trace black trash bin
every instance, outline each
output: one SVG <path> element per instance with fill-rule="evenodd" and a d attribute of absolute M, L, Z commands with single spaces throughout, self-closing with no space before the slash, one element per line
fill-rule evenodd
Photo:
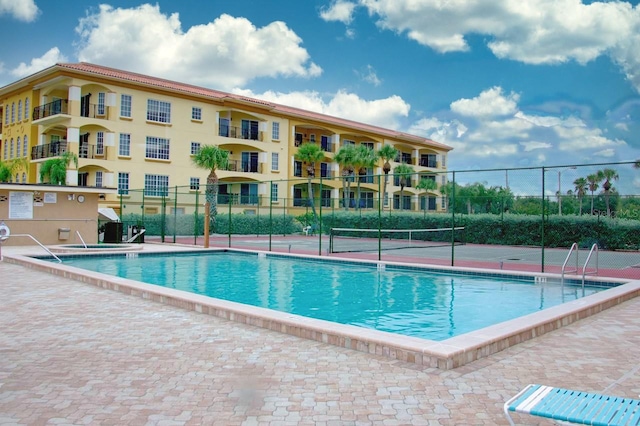
<path fill-rule="evenodd" d="M 145 230 L 144 226 L 135 226 L 135 224 L 132 228 L 132 238 L 138 236 L 131 242 L 138 243 L 144 243 L 144 230 Z"/>
<path fill-rule="evenodd" d="M 122 239 L 123 230 L 123 226 L 122 222 L 107 222 L 104 226 L 104 232 L 103 243 L 121 243 Z"/>

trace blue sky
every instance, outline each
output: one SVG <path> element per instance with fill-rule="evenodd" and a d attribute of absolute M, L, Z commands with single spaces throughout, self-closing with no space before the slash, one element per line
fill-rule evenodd
<path fill-rule="evenodd" d="M 307 0 L 161 1 L 155 2 L 66 0 L 62 3 L 42 0 L 0 0 L 0 87 L 58 62 L 90 62 L 246 95 L 425 136 L 453 147 L 448 166 L 452 170 L 604 163 L 640 159 L 640 9 L 637 2 L 560 0 Z M 629 169 L 620 172 L 628 193 L 640 194 L 640 174 Z M 578 172 L 566 170 L 567 187 Z"/>

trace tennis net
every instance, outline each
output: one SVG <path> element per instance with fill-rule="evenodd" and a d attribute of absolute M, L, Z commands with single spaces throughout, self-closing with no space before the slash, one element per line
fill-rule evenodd
<path fill-rule="evenodd" d="M 455 227 L 453 228 L 407 229 L 369 229 L 347 228 L 330 228 L 330 253 L 375 251 L 382 250 L 391 250 L 412 248 L 435 247 L 465 244 L 464 227 Z"/>

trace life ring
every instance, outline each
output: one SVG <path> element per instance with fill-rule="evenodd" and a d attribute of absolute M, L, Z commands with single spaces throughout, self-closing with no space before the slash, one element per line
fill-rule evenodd
<path fill-rule="evenodd" d="M 0 227 L 0 242 L 3 242 L 9 238 L 11 233 L 10 232 L 10 228 L 4 224 L 1 224 Z"/>

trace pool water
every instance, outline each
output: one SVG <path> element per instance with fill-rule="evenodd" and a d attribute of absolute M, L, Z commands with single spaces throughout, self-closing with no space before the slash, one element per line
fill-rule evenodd
<path fill-rule="evenodd" d="M 535 282 L 531 279 L 513 279 L 495 276 L 459 275 L 388 266 L 382 270 L 373 265 L 311 260 L 281 256 L 261 256 L 240 253 L 222 252 L 203 254 L 137 255 L 104 257 L 98 256 L 64 258 L 64 264 L 134 280 L 212 297 L 319 319 L 433 340 L 442 340 L 528 314 L 606 289 L 606 287 L 587 287 L 583 290 L 580 285 Z"/>

